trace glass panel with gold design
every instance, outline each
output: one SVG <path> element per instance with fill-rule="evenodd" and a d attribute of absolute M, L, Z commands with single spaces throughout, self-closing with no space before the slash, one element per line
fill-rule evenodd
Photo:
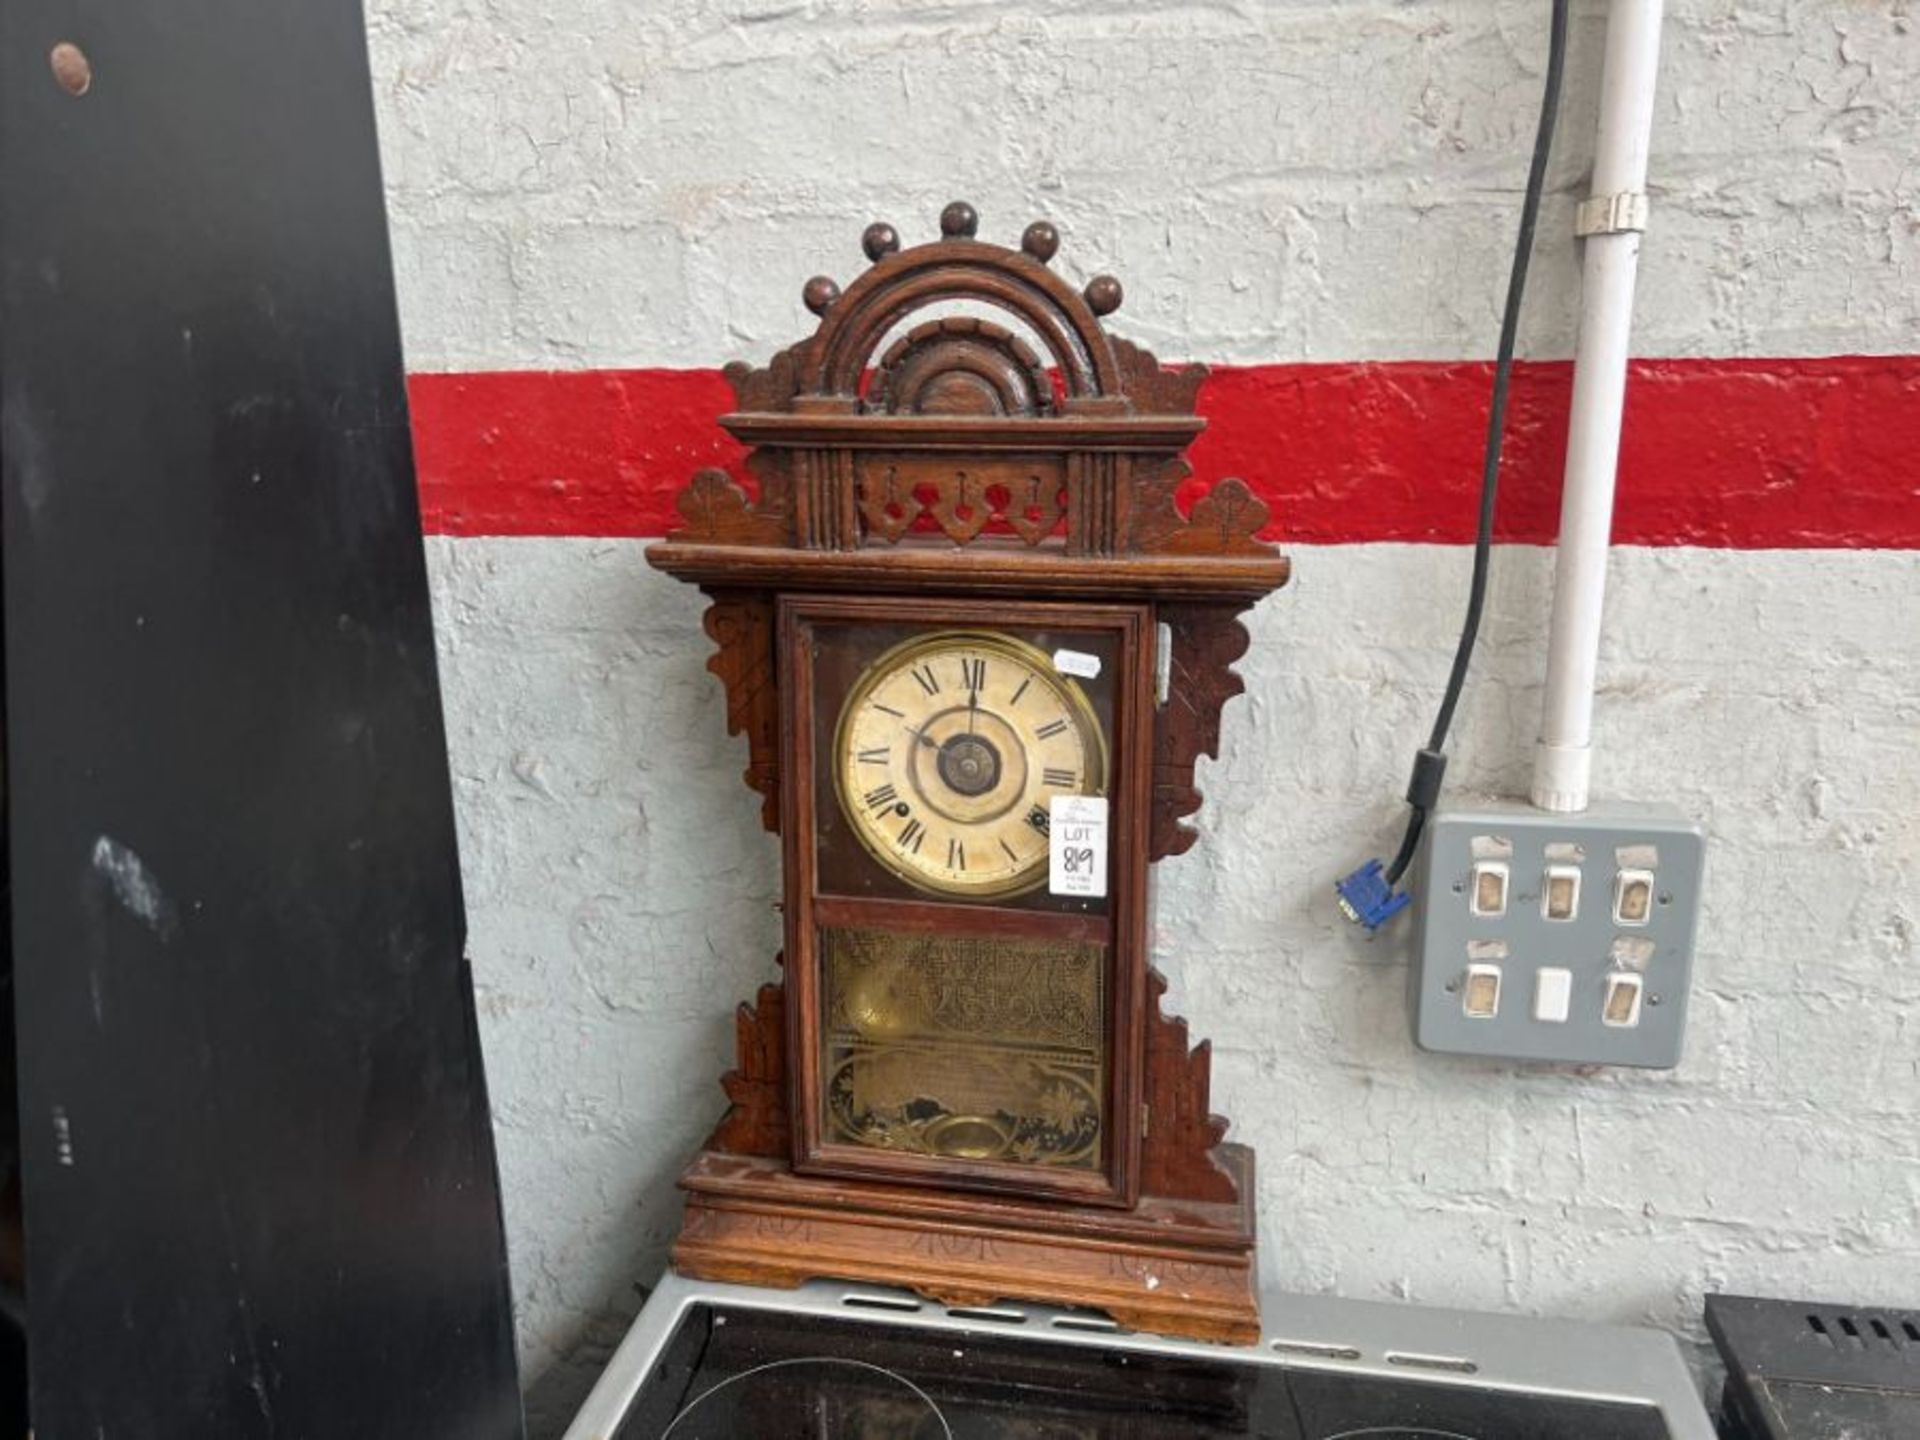
<path fill-rule="evenodd" d="M 1107 1086 L 1106 951 L 1097 944 L 997 936 L 963 936 L 839 928 L 821 930 L 820 1133 L 825 1142 L 931 1157 L 1082 1171 L 1102 1169 Z"/>

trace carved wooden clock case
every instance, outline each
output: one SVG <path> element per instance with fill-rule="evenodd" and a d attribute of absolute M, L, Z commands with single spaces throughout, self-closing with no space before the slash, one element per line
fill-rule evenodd
<path fill-rule="evenodd" d="M 685 525 L 647 552 L 651 564 L 704 589 L 731 733 L 745 733 L 765 825 L 783 836 L 785 975 L 738 1012 L 738 1067 L 721 1081 L 733 1106 L 681 1179 L 689 1201 L 673 1264 L 698 1277 L 788 1286 L 819 1276 L 903 1284 L 957 1305 L 1017 1297 L 1102 1308 L 1130 1327 L 1225 1340 L 1256 1336 L 1253 1157 L 1208 1110 L 1209 1052 L 1159 1009 L 1164 982 L 1149 964 L 1149 866 L 1190 846 L 1196 756 L 1216 753 L 1220 707 L 1242 688 L 1231 667 L 1249 643 L 1239 615 L 1287 578 L 1287 562 L 1258 537 L 1267 512 L 1237 479 L 1180 504 L 1201 367 L 1172 371 L 1102 327 L 1122 291 L 1104 275 L 1078 292 L 1047 268 L 1059 241 L 1051 224 L 1030 225 L 1017 251 L 976 241 L 973 208 L 958 202 L 942 213 L 940 241 L 902 251 L 892 227 L 876 223 L 863 236 L 871 267 L 845 290 L 816 277 L 803 294 L 820 327 L 765 368 L 728 367 L 740 408 L 721 422 L 751 448 L 752 499 L 721 470 L 700 471 L 678 500 Z"/>

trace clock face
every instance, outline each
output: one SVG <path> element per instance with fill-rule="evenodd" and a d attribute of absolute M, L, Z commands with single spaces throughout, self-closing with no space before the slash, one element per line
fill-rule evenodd
<path fill-rule="evenodd" d="M 1050 656 L 1032 645 L 987 631 L 950 631 L 914 639 L 883 654 L 858 678 L 842 710 L 832 753 L 839 800 L 860 842 L 881 864 L 917 888 L 948 896 L 979 898 L 1005 896 L 1034 888 L 1047 879 L 1050 802 L 1054 796 L 1104 794 L 1107 747 L 1097 719 L 1079 684 L 1058 672 Z"/>

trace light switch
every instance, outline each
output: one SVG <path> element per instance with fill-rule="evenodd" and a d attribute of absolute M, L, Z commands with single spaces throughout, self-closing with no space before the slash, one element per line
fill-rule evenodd
<path fill-rule="evenodd" d="M 1506 914 L 1509 873 L 1508 864 L 1498 861 L 1481 861 L 1474 864 L 1472 875 L 1471 913 L 1480 917 L 1497 917 Z"/>
<path fill-rule="evenodd" d="M 1578 914 L 1581 880 L 1581 868 L 1573 865 L 1549 865 L 1546 870 L 1542 893 L 1542 914 L 1546 919 L 1554 921 L 1572 921 Z"/>
<path fill-rule="evenodd" d="M 1701 827 L 1671 807 L 1600 803 L 1574 815 L 1501 802 L 1477 809 L 1435 810 L 1425 821 L 1420 869 L 1413 879 L 1415 944 L 1408 994 L 1415 1041 L 1423 1050 L 1533 1063 L 1670 1068 L 1679 1062 L 1689 1014 L 1703 856 Z"/>
<path fill-rule="evenodd" d="M 1533 1017 L 1538 1022 L 1559 1024 L 1567 1022 L 1570 1012 L 1572 973 L 1566 968 L 1546 967 L 1536 972 Z"/>
<path fill-rule="evenodd" d="M 1638 1025 L 1640 1020 L 1644 983 L 1642 977 L 1633 973 L 1615 972 L 1608 975 L 1603 1007 L 1602 1020 L 1605 1025 L 1617 1028 L 1626 1028 Z"/>
<path fill-rule="evenodd" d="M 1650 918 L 1653 904 L 1654 876 L 1651 871 L 1640 869 L 1621 869 L 1616 876 L 1614 894 L 1614 920 L 1620 925 L 1646 925 Z"/>
<path fill-rule="evenodd" d="M 1462 1007 L 1466 1016 L 1477 1019 L 1491 1019 L 1497 1014 L 1501 984 L 1501 967 L 1489 964 L 1471 964 L 1468 968 L 1463 997 Z"/>

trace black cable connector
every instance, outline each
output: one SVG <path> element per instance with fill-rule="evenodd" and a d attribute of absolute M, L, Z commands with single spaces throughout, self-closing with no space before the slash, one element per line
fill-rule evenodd
<path fill-rule="evenodd" d="M 1400 847 L 1384 874 L 1385 883 L 1390 887 L 1396 884 L 1410 864 L 1423 833 L 1425 818 L 1437 805 L 1443 784 L 1447 761 L 1446 753 L 1436 748 L 1424 748 L 1417 753 L 1405 796 L 1411 809 L 1409 823 L 1403 835 Z"/>
<path fill-rule="evenodd" d="M 1405 799 L 1417 810 L 1429 811 L 1436 806 L 1442 786 L 1448 758 L 1441 750 L 1428 748 L 1418 752 L 1409 781 Z"/>
<path fill-rule="evenodd" d="M 1552 0 L 1548 56 L 1541 106 L 1501 326 L 1483 462 L 1479 511 L 1468 605 L 1443 696 L 1427 746 L 1418 753 L 1406 795 L 1411 810 L 1398 851 L 1381 876 L 1379 860 L 1369 861 L 1338 884 L 1343 910 L 1373 929 L 1404 907 L 1408 898 L 1393 891 L 1417 852 L 1427 816 L 1437 806 L 1446 763 L 1444 749 L 1464 687 L 1485 606 L 1494 529 L 1501 455 L 1518 325 L 1563 83 L 1569 0 Z M 1370 907 L 1352 905 L 1349 888 L 1370 883 L 1385 890 Z"/>

